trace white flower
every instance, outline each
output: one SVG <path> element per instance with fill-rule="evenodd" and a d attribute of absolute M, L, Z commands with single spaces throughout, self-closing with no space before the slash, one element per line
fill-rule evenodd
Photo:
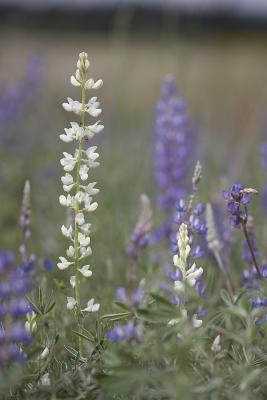
<path fill-rule="evenodd" d="M 186 271 L 186 280 L 188 281 L 189 285 L 193 287 L 196 283 L 197 279 L 200 278 L 203 273 L 203 269 L 199 267 L 200 268 L 196 267 L 196 266 L 195 262 L 190 269 Z"/>
<path fill-rule="evenodd" d="M 49 373 L 46 373 L 41 377 L 40 382 L 41 380 L 41 385 L 46 386 L 50 386 L 51 382 L 50 380 Z"/>
<path fill-rule="evenodd" d="M 72 257 L 74 256 L 75 252 L 75 250 L 73 246 L 69 246 L 69 247 L 66 252 L 67 256 L 71 258 Z"/>
<path fill-rule="evenodd" d="M 168 323 L 169 326 L 173 326 L 177 325 L 180 321 L 180 318 L 177 318 L 170 320 Z"/>
<path fill-rule="evenodd" d="M 83 247 L 87 247 L 90 243 L 90 237 L 83 234 L 84 233 L 79 232 L 78 235 L 78 240 L 81 246 Z"/>
<path fill-rule="evenodd" d="M 75 220 L 75 222 L 79 225 L 83 225 L 85 222 L 84 214 L 81 212 L 80 212 L 76 215 Z"/>
<path fill-rule="evenodd" d="M 67 143 L 71 142 L 75 139 L 76 139 L 75 131 L 71 128 L 66 128 L 64 129 L 65 133 L 66 134 L 61 134 L 60 137 L 61 140 Z"/>
<path fill-rule="evenodd" d="M 70 285 L 73 287 L 71 288 L 75 288 L 76 284 L 76 277 L 75 276 L 71 276 L 70 279 Z"/>
<path fill-rule="evenodd" d="M 60 135 L 60 139 L 65 142 L 70 142 L 74 140 L 79 140 L 85 136 L 86 132 L 87 131 L 76 122 L 71 122 L 71 128 L 65 128 L 65 135 Z"/>
<path fill-rule="evenodd" d="M 193 327 L 197 328 L 201 326 L 203 322 L 202 320 L 198 319 L 197 320 L 197 316 L 195 313 L 192 318 L 192 321 Z"/>
<path fill-rule="evenodd" d="M 81 178 L 81 180 L 85 181 L 86 180 L 88 179 L 88 173 L 89 169 L 86 165 L 82 164 L 84 165 L 81 165 L 79 173 Z"/>
<path fill-rule="evenodd" d="M 71 84 L 76 87 L 80 87 L 81 85 L 80 81 L 79 83 L 80 78 L 79 74 L 80 76 L 79 70 L 76 71 L 76 76 L 72 75 L 70 79 Z"/>
<path fill-rule="evenodd" d="M 39 358 L 41 359 L 41 360 L 46 358 L 49 354 L 49 350 L 48 347 L 45 347 L 45 348 L 42 353 L 41 353 Z"/>
<path fill-rule="evenodd" d="M 73 310 L 77 303 L 77 301 L 72 297 L 67 297 L 67 309 L 69 310 Z"/>
<path fill-rule="evenodd" d="M 81 274 L 85 277 L 89 277 L 92 276 L 92 271 L 88 268 L 90 268 L 90 265 L 86 265 L 84 266 L 80 269 L 79 270 Z"/>
<path fill-rule="evenodd" d="M 88 197 L 85 197 L 84 202 L 84 207 L 87 212 L 91 212 L 95 211 L 98 206 L 98 203 L 97 202 L 91 203 L 92 199 L 89 195 Z"/>
<path fill-rule="evenodd" d="M 74 101 L 69 97 L 67 98 L 68 102 L 69 103 L 63 103 L 62 105 L 65 110 L 71 112 L 71 111 L 78 115 L 81 115 L 82 109 L 82 104 L 78 101 Z"/>
<path fill-rule="evenodd" d="M 59 198 L 59 201 L 61 205 L 69 207 L 74 205 L 74 201 L 73 197 L 69 194 L 68 193 L 67 197 L 63 195 L 62 194 Z"/>
<path fill-rule="evenodd" d="M 87 162 L 88 164 L 91 168 L 95 168 L 95 167 L 99 166 L 99 162 L 94 161 L 99 157 L 99 154 L 94 151 L 97 149 L 97 146 L 91 146 L 93 147 L 89 147 L 86 151 L 86 153 L 88 160 Z"/>
<path fill-rule="evenodd" d="M 89 68 L 90 64 L 90 62 L 89 62 L 87 53 L 83 52 L 82 51 L 79 55 L 79 58 L 77 63 L 77 67 L 79 70 L 83 69 L 87 70 Z"/>
<path fill-rule="evenodd" d="M 72 226 L 69 226 L 68 228 L 63 225 L 62 224 L 61 231 L 63 235 L 64 236 L 68 238 L 72 238 L 73 230 Z"/>
<path fill-rule="evenodd" d="M 88 89 L 98 89 L 103 86 L 103 81 L 100 79 L 95 82 L 93 82 L 95 81 L 91 78 L 87 80 L 85 84 L 85 88 Z"/>
<path fill-rule="evenodd" d="M 79 191 L 75 196 L 75 202 L 78 202 L 76 203 L 81 204 L 84 200 L 85 194 L 81 191 Z"/>
<path fill-rule="evenodd" d="M 63 190 L 68 193 L 72 190 L 75 185 L 76 184 L 71 184 L 73 185 L 63 185 Z"/>
<path fill-rule="evenodd" d="M 96 182 L 92 182 L 94 183 L 90 183 L 86 186 L 83 186 L 83 188 L 86 192 L 87 194 L 91 196 L 95 195 L 99 193 L 99 189 L 95 188 Z"/>
<path fill-rule="evenodd" d="M 94 304 L 94 300 L 92 297 L 92 299 L 88 301 L 87 306 L 86 308 L 81 310 L 81 311 L 86 312 L 97 312 L 99 310 L 100 306 L 100 304 Z"/>
<path fill-rule="evenodd" d="M 92 97 L 84 104 L 84 96 L 82 96 L 82 103 L 69 97 L 67 98 L 67 102 L 63 103 L 63 108 L 67 111 L 71 111 L 81 116 L 80 123 L 75 122 L 71 122 L 69 127 L 64 129 L 64 133 L 60 135 L 60 139 L 64 142 L 69 143 L 74 141 L 78 142 L 73 155 L 63 151 L 63 157 L 60 162 L 66 174 L 61 179 L 65 194 L 60 195 L 59 200 L 60 204 L 69 208 L 69 215 L 71 222 L 61 228 L 62 233 L 65 237 L 69 238 L 71 243 L 66 251 L 66 257 L 59 257 L 58 268 L 65 269 L 92 254 L 92 250 L 90 246 L 90 234 L 91 224 L 87 223 L 85 217 L 85 211 L 90 212 L 95 210 L 98 206 L 97 202 L 94 202 L 92 196 L 96 195 L 99 191 L 95 186 L 97 182 L 89 183 L 84 183 L 89 178 L 89 170 L 99 165 L 97 161 L 99 155 L 96 151 L 97 147 L 93 146 L 85 150 L 82 139 L 86 138 L 90 139 L 103 130 L 104 126 L 98 121 L 87 126 L 85 124 L 85 112 L 93 117 L 97 117 L 102 111 L 97 97 Z M 88 77 L 88 69 L 90 64 L 86 53 L 82 51 L 79 55 L 76 72 L 70 77 L 70 81 L 73 86 L 80 88 L 83 94 L 85 89 L 99 89 L 104 82 L 100 79 L 94 82 L 94 79 Z M 67 307 L 70 311 L 77 307 L 80 313 L 80 307 L 74 297 L 67 297 Z M 77 275 L 70 276 L 70 285 L 79 293 L 80 289 L 79 287 L 80 281 Z M 85 265 L 78 269 L 79 273 L 83 276 L 87 278 L 91 276 L 92 272 L 89 265 Z M 91 299 L 83 311 L 94 312 L 99 309 L 99 304 L 94 304 L 94 299 Z M 75 171 L 72 177 L 71 171 Z"/>
<path fill-rule="evenodd" d="M 85 111 L 91 115 L 93 117 L 97 117 L 101 114 L 102 110 L 97 107 L 101 104 L 97 101 L 97 99 L 96 97 L 92 97 L 86 105 L 85 107 Z"/>
<path fill-rule="evenodd" d="M 73 178 L 71 174 L 67 173 L 65 175 L 61 177 L 61 180 L 64 185 L 69 185 L 73 184 Z"/>
<path fill-rule="evenodd" d="M 72 262 L 67 261 L 67 259 L 63 257 L 59 257 L 60 261 L 61 262 L 57 264 L 58 268 L 62 270 L 65 269 L 66 269 L 71 265 L 74 263 Z"/>
<path fill-rule="evenodd" d="M 104 129 L 104 125 L 100 124 L 99 125 L 99 121 L 95 123 L 95 124 L 87 126 L 84 129 L 84 136 L 87 136 L 88 139 L 92 139 L 94 136 L 96 134 L 100 132 Z"/>
<path fill-rule="evenodd" d="M 184 284 L 180 281 L 175 281 L 174 284 L 174 288 L 176 292 L 181 293 L 179 292 L 184 292 Z"/>
<path fill-rule="evenodd" d="M 32 311 L 32 312 L 26 314 L 27 321 L 25 323 L 25 329 L 26 329 L 28 333 L 32 334 L 33 333 L 37 330 L 37 325 L 36 321 L 37 317 L 36 313 Z"/>
<path fill-rule="evenodd" d="M 70 154 L 66 152 L 63 152 L 64 158 L 61 159 L 60 162 L 66 172 L 70 172 L 74 169 L 77 159 Z"/>
<path fill-rule="evenodd" d="M 90 232 L 91 224 L 89 223 L 85 223 L 87 224 L 82 224 L 84 225 L 80 226 L 80 229 L 84 234 L 88 235 Z"/>
<path fill-rule="evenodd" d="M 221 339 L 220 335 L 217 335 L 213 342 L 211 347 L 211 351 L 215 353 L 219 353 L 221 350 L 221 346 L 220 341 L 221 343 Z"/>
<path fill-rule="evenodd" d="M 81 255 L 79 259 L 80 259 L 80 260 L 89 256 L 92 254 L 92 250 L 90 246 L 88 247 L 80 247 L 80 253 Z"/>

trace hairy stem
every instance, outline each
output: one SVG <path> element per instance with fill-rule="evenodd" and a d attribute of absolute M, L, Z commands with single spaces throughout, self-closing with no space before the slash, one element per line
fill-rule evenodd
<path fill-rule="evenodd" d="M 79 270 L 78 272 L 79 266 L 79 252 L 78 229 L 78 225 L 76 221 L 76 217 L 80 210 L 79 203 L 77 202 L 74 212 L 75 221 L 74 238 L 74 247 L 75 269 L 75 295 L 77 310 L 77 319 L 79 331 L 80 331 L 81 319 L 81 310 L 80 289 L 80 283 Z M 83 147 L 83 138 L 81 138 L 79 142 L 79 148 L 77 161 L 76 180 L 76 195 L 80 190 L 80 173 L 79 175 L 81 161 L 82 157 Z M 83 86 L 82 91 L 82 104 L 81 123 L 81 127 L 84 128 L 85 124 L 85 110 L 86 92 Z M 80 356 L 82 356 L 83 350 L 83 340 L 80 335 L 78 338 L 78 343 Z"/>
<path fill-rule="evenodd" d="M 260 280 L 262 276 L 261 275 L 258 263 L 257 262 L 253 248 L 251 243 L 249 237 L 247 230 L 246 223 L 247 222 L 243 221 L 241 223 L 244 234 L 249 250 L 254 264 L 258 275 L 258 277 Z"/>

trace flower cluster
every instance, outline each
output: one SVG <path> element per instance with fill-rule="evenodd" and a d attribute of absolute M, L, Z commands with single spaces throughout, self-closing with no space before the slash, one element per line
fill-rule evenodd
<path fill-rule="evenodd" d="M 156 180 L 163 193 L 158 198 L 160 204 L 164 211 L 172 211 L 177 198 L 185 195 L 186 187 L 186 180 L 191 163 L 193 152 L 194 136 L 192 127 L 186 112 L 186 107 L 184 101 L 178 97 L 174 80 L 171 76 L 167 76 L 163 84 L 161 91 L 161 98 L 156 107 L 155 134 L 155 148 L 154 153 L 155 175 Z"/>
<path fill-rule="evenodd" d="M 18 361 L 24 361 L 25 356 L 22 349 L 22 345 L 29 343 L 31 339 L 31 336 L 29 331 L 25 325 L 26 316 L 31 310 L 28 302 L 25 297 L 30 289 L 30 284 L 29 275 L 23 271 L 22 267 L 15 267 L 15 262 L 16 258 L 14 253 L 5 251 L 0 251 L 0 272 L 1 276 L 0 289 L 0 366 L 5 365 L 15 360 Z"/>
<path fill-rule="evenodd" d="M 136 324 L 132 319 L 125 324 L 118 324 L 111 330 L 107 332 L 107 337 L 109 341 L 116 343 L 124 342 L 131 343 L 140 342 L 142 339 L 143 334 L 143 330 L 141 325 L 136 325 Z"/>
<path fill-rule="evenodd" d="M 37 55 L 33 55 L 29 60 L 27 70 L 24 77 L 11 86 L 8 87 L 1 92 L 0 93 L 0 122 L 1 130 L 7 124 L 19 118 L 23 114 L 25 109 L 29 103 L 33 99 L 36 89 L 40 83 L 40 80 L 42 72 L 42 59 Z"/>
<path fill-rule="evenodd" d="M 231 215 L 230 222 L 234 227 L 239 228 L 241 223 L 246 223 L 248 216 L 247 206 L 251 201 L 251 194 L 255 194 L 258 192 L 254 189 L 246 188 L 244 184 L 240 183 L 234 183 L 231 188 L 223 191 L 223 196 L 226 201 L 227 199 L 227 206 L 228 210 Z"/>
<path fill-rule="evenodd" d="M 124 342 L 130 343 L 134 342 L 138 342 L 142 340 L 143 328 L 141 324 L 137 324 L 135 320 L 131 319 L 125 324 L 116 324 L 113 329 L 107 332 L 107 336 L 108 340 L 115 343 Z M 133 306 L 136 307 L 140 304 L 144 296 L 144 281 L 141 281 L 139 287 L 131 293 L 127 292 L 126 288 L 122 287 L 117 288 L 116 292 L 116 296 L 117 300 L 121 302 L 128 307 L 129 310 L 132 310 Z"/>
<path fill-rule="evenodd" d="M 175 272 L 174 289 L 177 295 L 177 302 L 181 307 L 181 309 L 183 316 L 187 316 L 186 306 L 187 298 L 186 287 L 189 286 L 197 289 L 198 284 L 203 273 L 203 269 L 201 267 L 197 267 L 194 262 L 191 266 L 189 263 L 189 257 L 191 252 L 191 248 L 189 242 L 188 228 L 186 224 L 182 223 L 177 234 L 177 245 L 179 253 L 174 255 L 173 260 L 174 265 L 176 268 Z M 198 319 L 198 315 L 194 314 L 192 317 L 192 322 L 194 327 L 198 327 L 202 325 L 202 320 Z M 169 323 L 172 324 L 173 320 Z"/>
<path fill-rule="evenodd" d="M 193 235 L 197 234 L 199 238 L 199 241 L 192 249 L 192 256 L 197 259 L 203 258 L 205 255 L 204 245 L 199 242 L 204 241 L 207 230 L 205 216 L 205 208 L 204 204 L 200 203 L 196 204 L 192 209 L 188 209 L 188 205 L 185 199 L 180 199 L 176 204 L 177 213 L 174 214 L 173 219 L 174 225 L 179 227 L 182 223 L 186 223 L 189 231 L 189 241 L 191 246 L 197 240 L 193 240 Z M 171 238 L 171 249 L 173 253 L 177 253 L 178 249 L 176 237 L 176 233 L 172 233 Z"/>
<path fill-rule="evenodd" d="M 90 243 L 90 232 L 91 224 L 86 221 L 86 213 L 94 212 L 99 204 L 93 200 L 93 196 L 97 194 L 99 190 L 95 187 L 96 183 L 88 183 L 89 174 L 90 170 L 100 165 L 97 160 L 99 156 L 96 145 L 84 149 L 84 144 L 88 139 L 92 139 L 96 134 L 103 130 L 104 126 L 98 121 L 90 125 L 86 125 L 85 120 L 85 114 L 94 117 L 98 117 L 101 113 L 97 97 L 93 97 L 86 101 L 86 94 L 89 89 L 95 90 L 100 88 L 103 84 L 102 80 L 95 81 L 88 77 L 88 70 L 90 65 L 87 54 L 80 53 L 75 74 L 71 76 L 70 82 L 73 86 L 81 88 L 82 96 L 82 102 L 77 101 L 69 98 L 67 103 L 63 103 L 63 108 L 67 111 L 72 112 L 81 118 L 80 123 L 75 122 L 71 122 L 70 127 L 65 129 L 65 133 L 60 135 L 60 139 L 65 143 L 76 142 L 78 146 L 73 154 L 63 152 L 64 157 L 60 161 L 65 173 L 61 179 L 66 195 L 61 195 L 59 199 L 60 204 L 73 211 L 74 219 L 74 225 L 62 226 L 61 230 L 63 235 L 71 241 L 70 245 L 66 252 L 67 257 L 60 257 L 60 262 L 57 264 L 59 269 L 64 270 L 74 266 L 74 273 L 70 278 L 70 284 L 75 291 L 75 297 L 67 297 L 67 309 L 77 311 L 77 315 L 81 312 L 96 312 L 99 308 L 99 304 L 94 304 L 94 299 L 90 299 L 84 309 L 81 309 L 81 304 L 79 288 L 81 277 L 87 278 L 91 277 L 92 273 L 89 265 L 85 263 L 85 259 L 92 254 Z"/>

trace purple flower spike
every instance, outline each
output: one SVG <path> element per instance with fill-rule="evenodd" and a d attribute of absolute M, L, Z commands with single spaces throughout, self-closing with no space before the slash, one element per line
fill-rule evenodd
<path fill-rule="evenodd" d="M 16 268 L 15 261 L 15 254 L 8 252 L 0 251 L 1 280 L 0 287 L 0 366 L 6 365 L 15 360 L 18 361 L 25 361 L 25 356 L 20 347 L 23 344 L 27 344 L 31 339 L 30 333 L 26 330 L 25 325 L 26 314 L 30 312 L 31 308 L 25 297 L 31 286 L 30 277 L 27 271 L 26 271 L 20 266 Z"/>
<path fill-rule="evenodd" d="M 178 97 L 174 79 L 170 76 L 167 76 L 163 84 L 161 90 L 161 98 L 156 108 L 155 131 L 155 145 L 154 152 L 155 178 L 158 185 L 162 191 L 158 198 L 158 202 L 165 212 L 172 211 L 176 202 L 179 197 L 184 196 L 187 190 L 187 180 L 191 165 L 192 157 L 194 159 L 195 137 L 192 125 L 187 115 L 186 108 L 184 101 Z M 177 206 L 183 208 L 183 203 Z"/>

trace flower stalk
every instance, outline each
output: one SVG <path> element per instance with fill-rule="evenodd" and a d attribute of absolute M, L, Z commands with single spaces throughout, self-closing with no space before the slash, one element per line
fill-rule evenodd
<path fill-rule="evenodd" d="M 89 176 L 89 171 L 100 164 L 96 161 L 99 156 L 96 152 L 97 147 L 93 146 L 85 148 L 84 143 L 86 139 L 92 139 L 94 135 L 103 130 L 104 126 L 98 121 L 91 125 L 86 125 L 85 116 L 98 117 L 102 111 L 99 107 L 99 103 L 96 97 L 91 97 L 87 103 L 86 97 L 87 91 L 99 89 L 103 84 L 102 80 L 95 81 L 88 77 L 88 70 L 90 65 L 87 53 L 80 53 L 75 74 L 71 76 L 70 81 L 73 86 L 81 88 L 81 102 L 68 98 L 68 103 L 63 103 L 63 108 L 68 111 L 80 116 L 80 123 L 75 122 L 71 122 L 71 127 L 65 130 L 65 134 L 60 135 L 60 139 L 66 143 L 77 141 L 78 145 L 74 155 L 64 152 L 64 157 L 60 161 L 66 174 L 61 178 L 63 185 L 63 189 L 68 195 L 61 195 L 59 199 L 60 204 L 67 207 L 73 212 L 74 218 L 74 228 L 72 224 L 67 227 L 63 225 L 61 229 L 63 235 L 69 239 L 71 243 L 66 252 L 67 258 L 61 257 L 57 267 L 62 270 L 69 268 L 74 268 L 73 274 L 70 278 L 70 284 L 74 292 L 74 297 L 67 297 L 67 309 L 72 311 L 76 317 L 78 328 L 78 332 L 81 333 L 84 313 L 98 311 L 100 304 L 94 304 L 94 299 L 90 299 L 87 303 L 87 307 L 82 310 L 82 301 L 80 291 L 82 279 L 91 277 L 92 273 L 90 269 L 90 265 L 84 265 L 84 259 L 91 255 L 92 251 L 90 245 L 90 232 L 91 224 L 86 222 L 86 213 L 93 212 L 98 206 L 97 202 L 93 202 L 93 196 L 97 194 L 99 190 L 95 188 L 96 183 L 86 183 Z M 83 341 L 80 335 L 78 341 L 79 353 L 81 357 L 83 353 Z M 74 177 L 70 174 L 74 170 Z"/>

